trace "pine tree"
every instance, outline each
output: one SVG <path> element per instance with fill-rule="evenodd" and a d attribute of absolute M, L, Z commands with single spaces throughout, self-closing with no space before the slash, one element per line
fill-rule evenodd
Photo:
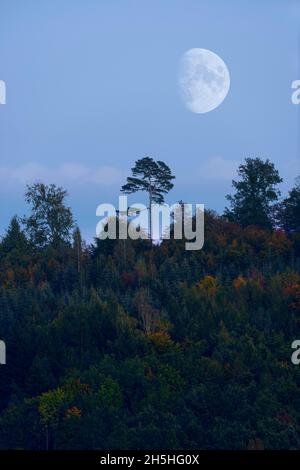
<path fill-rule="evenodd" d="M 28 243 L 24 233 L 22 230 L 17 216 L 14 216 L 11 220 L 10 224 L 7 230 L 6 234 L 2 240 L 0 245 L 1 255 L 5 255 L 9 253 L 13 250 L 19 251 L 20 255 L 25 253 L 28 246 Z"/>
<path fill-rule="evenodd" d="M 171 174 L 170 168 L 163 161 L 155 161 L 150 157 L 145 157 L 136 161 L 135 165 L 132 169 L 132 176 L 127 178 L 127 183 L 123 185 L 121 191 L 127 194 L 143 191 L 148 193 L 149 201 L 150 227 L 150 239 L 152 239 L 152 226 L 151 209 L 153 203 L 163 204 L 165 195 L 173 188 L 172 180 L 176 177 Z"/>

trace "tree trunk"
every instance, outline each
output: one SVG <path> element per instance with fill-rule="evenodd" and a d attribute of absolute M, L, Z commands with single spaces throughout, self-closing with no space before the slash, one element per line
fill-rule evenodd
<path fill-rule="evenodd" d="M 152 243 L 152 192 L 150 188 L 149 197 L 149 209 L 150 213 L 149 215 L 150 231 L 149 229 L 150 236 L 150 240 Z"/>

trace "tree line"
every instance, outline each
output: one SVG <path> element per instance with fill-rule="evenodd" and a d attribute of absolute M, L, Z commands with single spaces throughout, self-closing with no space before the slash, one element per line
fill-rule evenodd
<path fill-rule="evenodd" d="M 90 246 L 84 242 L 66 200 L 67 192 L 58 186 L 39 183 L 28 186 L 25 197 L 30 207 L 29 215 L 22 218 L 14 216 L 0 243 L 0 335 L 7 347 L 7 364 L 0 367 L 0 448 L 28 449 L 297 449 L 300 445 L 299 368 L 291 363 L 291 342 L 298 338 L 300 319 L 300 188 L 298 179 L 286 198 L 281 199 L 278 187 L 282 179 L 272 162 L 249 158 L 241 165 L 224 213 L 220 215 L 208 209 L 205 213 L 205 245 L 201 251 L 186 252 L 183 240 L 164 240 L 157 246 L 149 240 L 95 240 Z M 124 192 L 147 191 L 150 205 L 157 200 L 163 202 L 175 179 L 167 165 L 147 158 L 137 162 L 123 187 Z"/>

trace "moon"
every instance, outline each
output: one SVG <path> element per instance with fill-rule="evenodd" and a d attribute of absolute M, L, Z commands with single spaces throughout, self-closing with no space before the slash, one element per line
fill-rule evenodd
<path fill-rule="evenodd" d="M 228 93 L 230 86 L 230 76 L 228 68 L 222 59 L 216 54 L 210 50 L 198 48 L 194 48 L 185 52 L 181 60 L 179 76 L 179 85 L 183 101 L 186 107 L 191 111 L 195 113 L 207 113 L 218 107 L 223 101 Z"/>

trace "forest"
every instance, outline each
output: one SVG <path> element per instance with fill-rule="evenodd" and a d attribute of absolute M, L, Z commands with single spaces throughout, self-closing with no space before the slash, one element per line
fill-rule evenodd
<path fill-rule="evenodd" d="M 286 197 L 282 197 L 278 188 L 282 180 L 273 163 L 259 158 L 248 158 L 240 166 L 224 214 L 205 209 L 205 242 L 202 250 L 185 251 L 185 240 L 164 240 L 158 245 L 150 240 L 95 240 L 90 244 L 85 243 L 68 207 L 66 190 L 53 184 L 36 183 L 28 186 L 25 195 L 28 206 L 28 216 L 13 216 L 0 242 L 0 339 L 6 341 L 7 363 L 0 366 L 0 449 L 300 449 L 300 367 L 291 362 L 291 343 L 300 337 L 300 182 L 298 178 Z M 123 190 L 128 193 L 143 190 L 162 201 L 173 185 L 173 177 L 167 165 L 148 159 L 137 162 Z M 155 182 L 147 177 L 156 174 Z"/>

